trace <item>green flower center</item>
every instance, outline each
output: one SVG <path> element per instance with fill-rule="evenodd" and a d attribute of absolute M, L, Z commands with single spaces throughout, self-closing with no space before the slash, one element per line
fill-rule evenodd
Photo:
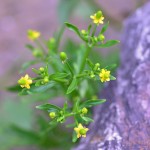
<path fill-rule="evenodd" d="M 26 80 L 25 79 L 21 79 L 17 82 L 21 85 L 25 85 L 26 84 Z"/>
<path fill-rule="evenodd" d="M 85 135 L 86 134 L 86 130 L 84 129 L 80 129 L 79 133 L 82 135 Z"/>
<path fill-rule="evenodd" d="M 96 18 L 99 19 L 102 17 L 102 12 L 100 11 L 99 10 L 96 14 Z"/>

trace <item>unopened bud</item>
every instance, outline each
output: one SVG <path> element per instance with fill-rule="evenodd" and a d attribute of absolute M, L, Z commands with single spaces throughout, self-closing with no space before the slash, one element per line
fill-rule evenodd
<path fill-rule="evenodd" d="M 37 57 L 41 57 L 43 54 L 41 50 L 37 49 L 33 50 L 33 56 Z"/>
<path fill-rule="evenodd" d="M 43 78 L 44 83 L 48 83 L 49 81 L 49 77 L 47 75 L 45 78 L 44 76 L 44 80 Z"/>
<path fill-rule="evenodd" d="M 40 67 L 39 70 L 42 74 L 43 73 L 45 69 L 42 67 Z"/>
<path fill-rule="evenodd" d="M 60 54 L 60 58 L 62 61 L 62 62 L 66 61 L 67 57 L 66 53 L 65 52 L 61 52 Z"/>
<path fill-rule="evenodd" d="M 49 115 L 51 119 L 55 118 L 56 117 L 56 113 L 54 112 L 50 112 Z"/>
<path fill-rule="evenodd" d="M 82 113 L 83 114 L 87 114 L 88 110 L 88 109 L 84 107 L 84 109 L 83 107 L 81 111 Z"/>
<path fill-rule="evenodd" d="M 98 37 L 99 42 L 100 41 L 104 41 L 105 40 L 105 36 L 102 34 L 101 33 Z"/>
<path fill-rule="evenodd" d="M 81 32 L 83 35 L 87 35 L 87 31 L 85 30 L 81 30 Z"/>

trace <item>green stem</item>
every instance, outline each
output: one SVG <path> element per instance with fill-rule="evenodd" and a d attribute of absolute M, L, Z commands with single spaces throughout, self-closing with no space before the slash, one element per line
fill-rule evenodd
<path fill-rule="evenodd" d="M 95 25 L 91 36 L 93 37 L 95 34 L 97 27 L 97 25 Z"/>
<path fill-rule="evenodd" d="M 56 44 L 56 49 L 55 47 L 56 53 L 58 51 L 61 39 L 63 35 L 65 29 L 65 25 L 62 25 L 61 29 L 60 30 L 56 39 L 57 43 Z"/>
<path fill-rule="evenodd" d="M 45 49 L 40 42 L 41 41 L 35 40 L 35 42 L 37 45 L 38 47 L 39 45 L 39 49 L 40 47 L 43 51 L 45 55 L 46 54 L 46 50 Z"/>
<path fill-rule="evenodd" d="M 65 117 L 68 117 L 76 115 L 76 113 L 69 113 L 71 114 L 66 114 Z"/>
<path fill-rule="evenodd" d="M 79 74 L 82 72 L 85 66 L 87 57 L 88 57 L 89 53 L 91 49 L 87 44 L 87 48 L 85 53 L 84 54 L 83 58 L 80 69 Z"/>

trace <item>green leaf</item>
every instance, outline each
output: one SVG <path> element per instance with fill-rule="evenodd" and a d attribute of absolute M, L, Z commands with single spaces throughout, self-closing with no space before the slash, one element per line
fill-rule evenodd
<path fill-rule="evenodd" d="M 110 70 L 116 68 L 118 66 L 115 64 L 113 64 L 111 65 L 107 66 L 104 68 Z"/>
<path fill-rule="evenodd" d="M 82 119 L 88 123 L 90 122 L 94 122 L 94 120 L 88 117 L 82 116 L 81 117 Z"/>
<path fill-rule="evenodd" d="M 73 131 L 72 140 L 73 143 L 74 141 L 74 144 L 77 140 L 77 136 L 75 131 Z"/>
<path fill-rule="evenodd" d="M 60 78 L 59 79 L 65 78 L 70 74 L 66 73 L 56 73 L 49 76 L 51 77 L 49 78 L 53 79 L 58 78 L 56 79 Z"/>
<path fill-rule="evenodd" d="M 20 92 L 22 89 L 19 84 L 18 84 L 11 86 L 7 88 L 6 89 L 11 92 Z"/>
<path fill-rule="evenodd" d="M 103 34 L 107 29 L 109 25 L 109 22 L 106 23 L 108 24 L 105 24 L 102 28 L 100 32 L 100 34 Z"/>
<path fill-rule="evenodd" d="M 105 43 L 100 45 L 98 45 L 98 47 L 103 48 L 110 47 L 115 45 L 119 43 L 121 41 L 115 40 L 110 40 Z"/>
<path fill-rule="evenodd" d="M 116 80 L 116 78 L 115 77 L 111 75 L 110 78 L 110 80 Z"/>
<path fill-rule="evenodd" d="M 45 104 L 37 106 L 36 107 L 36 108 L 42 110 L 46 110 L 50 112 L 51 111 L 60 111 L 61 109 L 61 108 L 55 105 L 51 104 Z"/>
<path fill-rule="evenodd" d="M 35 74 L 39 74 L 40 72 L 40 71 L 34 68 L 32 68 L 32 70 Z"/>
<path fill-rule="evenodd" d="M 67 94 L 69 94 L 73 91 L 74 91 L 77 86 L 77 82 L 76 78 L 73 78 L 73 79 L 67 90 Z"/>
<path fill-rule="evenodd" d="M 32 85 L 30 89 L 28 90 L 29 89 L 24 89 L 18 94 L 21 95 L 26 95 L 31 94 L 44 92 L 53 87 L 55 84 L 54 82 L 51 82 L 45 85 L 38 86 Z"/>
<path fill-rule="evenodd" d="M 86 107 L 90 107 L 101 104 L 107 101 L 104 99 L 98 99 L 96 100 L 88 100 L 83 102 L 80 106 L 80 108 Z"/>
<path fill-rule="evenodd" d="M 70 30 L 75 32 L 79 37 L 81 37 L 79 29 L 74 25 L 67 22 L 65 22 L 65 24 Z"/>

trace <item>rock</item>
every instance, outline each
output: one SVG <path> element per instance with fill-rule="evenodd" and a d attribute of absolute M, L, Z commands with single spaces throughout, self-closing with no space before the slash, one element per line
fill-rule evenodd
<path fill-rule="evenodd" d="M 139 9 L 130 17 L 125 21 L 124 27 L 124 31 L 122 43 L 121 60 L 121 64 L 118 70 L 117 75 L 117 80 L 110 83 L 104 90 L 101 94 L 101 97 L 107 99 L 106 103 L 100 106 L 95 109 L 94 118 L 95 122 L 89 126 L 90 130 L 86 138 L 82 139 L 78 146 L 74 150 L 149 150 L 150 148 L 150 3 L 147 3 L 146 5 Z"/>

